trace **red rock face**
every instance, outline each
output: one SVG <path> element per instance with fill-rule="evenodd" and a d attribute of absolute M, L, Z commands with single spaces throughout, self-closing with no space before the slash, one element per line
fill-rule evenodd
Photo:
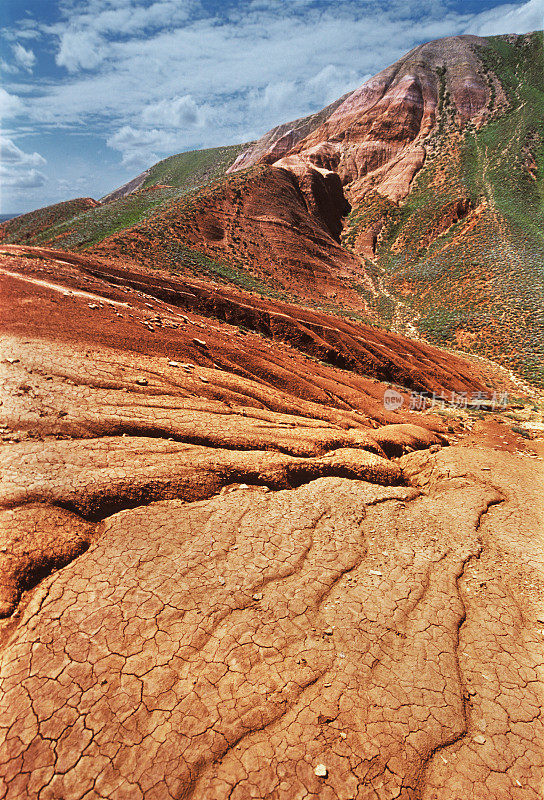
<path fill-rule="evenodd" d="M 265 166 L 242 179 L 234 178 L 210 192 L 203 191 L 188 209 L 181 204 L 174 204 L 165 213 L 108 239 L 95 251 L 112 255 L 127 254 L 141 262 L 158 266 L 164 265 L 166 252 L 176 240 L 215 259 L 245 268 L 257 278 L 271 281 L 293 296 L 318 302 L 326 300 L 360 310 L 366 308 L 362 296 L 351 287 L 354 280 L 370 289 L 370 280 L 357 257 L 345 250 L 339 243 L 343 217 L 350 209 L 337 174 L 297 160 L 282 168 Z"/>
<path fill-rule="evenodd" d="M 351 93 L 320 125 L 293 143 L 298 131 L 293 130 L 277 139 L 269 134 L 240 157 L 233 170 L 261 161 L 293 169 L 295 164 L 309 164 L 338 173 L 350 199 L 359 198 L 373 188 L 395 202 L 407 196 L 412 179 L 425 161 L 425 139 L 435 127 L 447 94 L 456 119 L 461 125 L 483 113 L 487 100 L 486 82 L 473 46 L 485 44 L 486 40 L 471 36 L 460 36 L 432 42 L 419 47 Z"/>

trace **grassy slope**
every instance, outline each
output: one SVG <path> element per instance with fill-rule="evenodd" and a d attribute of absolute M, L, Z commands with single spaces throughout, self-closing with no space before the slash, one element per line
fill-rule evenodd
<path fill-rule="evenodd" d="M 498 76 L 509 104 L 507 109 L 499 107 L 495 89 L 490 91 L 490 106 L 495 109 L 484 126 L 460 131 L 455 124 L 455 110 L 447 96 L 441 96 L 439 125 L 430 142 L 428 161 L 417 177 L 405 204 L 398 208 L 384 199 L 369 198 L 365 204 L 352 211 L 346 242 L 352 241 L 358 228 L 368 227 L 380 214 L 386 223 L 376 255 L 385 272 L 385 284 L 410 307 L 420 330 L 437 344 L 456 344 L 490 356 L 511 367 L 532 381 L 544 384 L 544 320 L 542 308 L 544 289 L 544 54 L 542 34 L 522 37 L 491 37 L 489 46 L 478 50 L 491 87 L 494 75 Z M 476 210 L 441 233 L 441 223 L 452 204 L 461 199 L 469 199 Z"/>
<path fill-rule="evenodd" d="M 167 158 L 152 167 L 141 189 L 135 193 L 99 206 L 84 213 L 76 205 L 72 210 L 60 208 L 70 204 L 60 204 L 42 210 L 48 214 L 47 226 L 43 224 L 42 211 L 28 214 L 24 231 L 15 230 L 9 241 L 37 245 L 46 243 L 64 249 L 78 249 L 93 246 L 112 234 L 132 226 L 148 218 L 160 207 L 165 207 L 174 200 L 211 181 L 221 178 L 240 152 L 246 145 L 231 146 L 184 153 Z"/>
<path fill-rule="evenodd" d="M 221 178 L 237 157 L 248 145 L 245 144 L 222 147 L 188 152 L 172 156 L 157 163 L 151 168 L 142 188 L 146 188 L 159 184 L 173 186 L 187 190 L 198 187 Z"/>
<path fill-rule="evenodd" d="M 34 237 L 41 232 L 49 230 L 51 226 L 89 212 L 96 202 L 89 198 L 78 198 L 73 200 L 63 202 L 21 215 L 5 222 L 0 225 L 0 240 L 6 243 L 19 243 L 26 244 L 33 243 Z"/>

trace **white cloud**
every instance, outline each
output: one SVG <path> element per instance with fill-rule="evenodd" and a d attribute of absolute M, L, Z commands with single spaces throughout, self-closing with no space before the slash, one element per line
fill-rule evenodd
<path fill-rule="evenodd" d="M 43 186 L 48 178 L 36 168 L 46 164 L 46 160 L 37 152 L 29 153 L 23 151 L 10 139 L 4 136 L 0 136 L 0 181 L 3 187 L 9 187 L 15 189 L 24 190 Z"/>
<path fill-rule="evenodd" d="M 276 83 L 268 83 L 263 89 L 259 89 L 251 93 L 249 99 L 252 108 L 261 111 L 265 110 L 276 114 L 281 110 L 292 107 L 293 103 L 297 98 L 297 84 L 293 81 L 280 81 Z"/>
<path fill-rule="evenodd" d="M 182 24 L 187 20 L 192 10 L 199 5 L 193 0 L 159 0 L 148 5 L 142 5 L 139 0 L 118 0 L 114 4 L 108 0 L 91 0 L 82 12 L 80 5 L 65 8 L 65 21 L 46 27 L 47 33 L 58 36 L 59 46 L 55 59 L 57 64 L 65 67 L 69 72 L 96 69 L 109 55 L 108 40 L 139 35 Z"/>
<path fill-rule="evenodd" d="M 85 4 L 84 11 L 80 2 L 76 3 L 70 8 L 66 8 L 65 17 L 71 26 L 80 30 L 90 30 L 103 34 L 120 34 L 124 36 L 180 25 L 188 20 L 191 14 L 200 9 L 199 0 L 158 0 L 145 5 L 139 0 L 117 0 L 113 3 L 108 0 L 91 0 Z M 60 26 L 56 25 L 50 29 L 58 31 Z"/>
<path fill-rule="evenodd" d="M 18 43 L 12 47 L 16 63 L 22 68 L 30 72 L 31 72 L 35 63 L 36 59 L 34 52 L 30 49 L 26 49 Z"/>
<path fill-rule="evenodd" d="M 106 56 L 106 47 L 101 38 L 93 31 L 68 30 L 62 33 L 60 39 L 60 47 L 56 57 L 56 63 L 60 66 L 64 66 L 70 72 L 75 72 L 81 69 L 93 69 L 99 66 Z"/>
<path fill-rule="evenodd" d="M 0 136 L 0 163 L 4 165 L 8 164 L 12 166 L 43 166 L 47 161 L 37 152 L 31 153 L 26 153 L 16 146 L 12 140 L 6 137 Z"/>
<path fill-rule="evenodd" d="M 166 99 L 148 106 L 143 110 L 142 117 L 144 124 L 158 125 L 159 124 L 168 127 L 194 128 L 203 126 L 206 120 L 207 113 L 205 109 L 198 106 L 190 94 L 180 97 L 176 97 L 172 99 Z"/>
<path fill-rule="evenodd" d="M 106 140 L 108 146 L 122 153 L 122 164 L 128 167 L 143 166 L 151 166 L 157 159 L 156 151 L 166 151 L 172 147 L 174 141 L 171 134 L 157 129 L 136 129 L 130 126 L 124 126 Z"/>
<path fill-rule="evenodd" d="M 483 36 L 496 35 L 510 33 L 520 34 L 537 30 L 541 30 L 544 26 L 544 8 L 541 0 L 531 0 L 521 5 L 501 5 L 483 12 L 477 16 L 470 26 L 470 32 Z"/>
<path fill-rule="evenodd" d="M 17 67 L 13 64 L 8 63 L 4 59 L 0 59 L 0 70 L 2 73 L 9 74 L 17 73 L 19 71 Z"/>
<path fill-rule="evenodd" d="M 161 145 L 166 144 L 170 141 L 170 135 L 156 129 L 147 130 L 141 129 L 136 129 L 130 126 L 124 126 L 110 137 L 107 141 L 108 146 L 121 151 L 132 149 L 137 149 L 147 147 L 157 147 Z"/>
<path fill-rule="evenodd" d="M 308 82 L 308 87 L 312 89 L 315 95 L 316 104 L 320 102 L 325 106 L 333 102 L 355 87 L 360 85 L 372 76 L 370 73 L 361 76 L 351 69 L 330 64 L 322 69 L 312 78 Z"/>
<path fill-rule="evenodd" d="M 0 119 L 3 119 L 15 116 L 23 112 L 24 108 L 23 104 L 19 97 L 8 93 L 6 90 L 0 87 Z"/>
<path fill-rule="evenodd" d="M 41 172 L 35 169 L 31 169 L 21 173 L 9 173 L 0 165 L 0 173 L 1 181 L 3 186 L 18 189 L 33 189 L 43 186 L 47 181 L 46 176 Z"/>

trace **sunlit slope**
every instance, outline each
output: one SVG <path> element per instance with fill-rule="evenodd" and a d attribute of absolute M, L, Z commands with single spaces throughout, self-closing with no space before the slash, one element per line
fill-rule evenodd
<path fill-rule="evenodd" d="M 192 151 L 172 156 L 156 164 L 136 179 L 108 195 L 100 204 L 91 200 L 74 200 L 48 207 L 0 225 L 0 234 L 4 231 L 4 241 L 12 243 L 39 244 L 50 244 L 67 249 L 87 248 L 96 244 L 114 233 L 129 228 L 146 219 L 159 208 L 167 206 L 170 202 L 202 186 L 221 178 L 240 152 L 246 145 L 235 145 L 198 151 Z"/>
<path fill-rule="evenodd" d="M 455 109 L 447 95 L 440 98 L 438 124 L 426 143 L 428 156 L 424 166 L 415 179 L 405 203 L 398 206 L 376 194 L 368 195 L 352 212 L 343 238 L 348 247 L 357 247 L 358 236 L 375 226 L 377 237 L 374 259 L 384 268 L 384 285 L 409 308 L 409 315 L 423 334 L 441 344 L 455 344 L 487 355 L 511 366 L 526 377 L 541 383 L 544 379 L 544 321 L 543 317 L 544 279 L 544 62 L 542 32 L 523 36 L 489 38 L 489 46 L 476 48 L 489 86 L 489 110 L 482 125 L 469 124 L 462 130 L 456 123 Z"/>
<path fill-rule="evenodd" d="M 7 243 L 32 243 L 36 237 L 42 235 L 49 236 L 49 232 L 53 227 L 73 218 L 87 213 L 99 205 L 92 198 L 77 198 L 72 200 L 66 201 L 15 217 L 0 224 L 0 241 Z"/>

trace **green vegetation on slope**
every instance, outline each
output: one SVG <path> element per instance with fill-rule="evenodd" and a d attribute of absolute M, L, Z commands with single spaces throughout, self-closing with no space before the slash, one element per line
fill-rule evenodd
<path fill-rule="evenodd" d="M 462 131 L 448 120 L 440 125 L 445 111 L 451 120 L 456 110 L 442 91 L 439 124 L 427 142 L 429 156 L 403 206 L 381 208 L 384 227 L 378 242 L 377 262 L 385 271 L 385 285 L 412 309 L 412 317 L 424 335 L 438 344 L 460 346 L 493 357 L 539 385 L 544 385 L 544 199 L 544 50 L 542 33 L 521 36 L 491 37 L 488 45 L 477 49 L 490 87 L 489 116 L 480 127 L 470 124 Z M 353 244 L 359 231 L 376 223 L 376 202 L 370 198 L 352 211 L 346 243 Z M 444 74 L 439 76 L 439 90 L 444 84 Z"/>
<path fill-rule="evenodd" d="M 241 150 L 248 145 L 243 144 L 178 154 L 159 162 L 151 168 L 143 185 L 138 191 L 100 205 L 90 200 L 74 200 L 41 209 L 7 223 L 9 234 L 3 241 L 36 245 L 48 244 L 63 249 L 78 249 L 94 246 L 110 235 L 131 227 L 147 219 L 158 209 L 204 185 L 222 178 Z"/>
<path fill-rule="evenodd" d="M 90 198 L 79 198 L 63 202 L 36 210 L 9 220 L 0 225 L 0 241 L 7 243 L 34 244 L 35 236 L 43 231 L 49 231 L 52 226 L 59 224 L 76 216 L 82 216 L 96 206 L 96 202 Z"/>
<path fill-rule="evenodd" d="M 239 144 L 230 146 L 185 152 L 165 159 L 154 165 L 150 170 L 141 188 L 147 188 L 158 185 L 166 185 L 188 190 L 196 188 L 221 178 L 233 163 L 241 151 L 247 148 L 248 144 Z"/>
<path fill-rule="evenodd" d="M 111 234 L 133 226 L 150 216 L 156 208 L 179 196 L 179 191 L 171 189 L 151 190 L 141 192 L 98 206 L 85 214 L 81 214 L 54 226 L 45 231 L 34 236 L 31 243 L 36 245 L 45 243 L 63 249 L 77 250 L 95 245 Z"/>

